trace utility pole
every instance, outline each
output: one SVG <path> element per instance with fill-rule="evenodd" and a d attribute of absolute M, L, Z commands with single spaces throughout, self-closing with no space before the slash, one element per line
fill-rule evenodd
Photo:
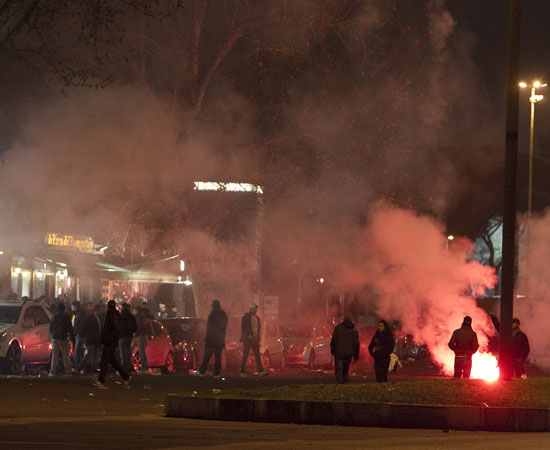
<path fill-rule="evenodd" d="M 505 380 L 510 380 L 512 376 L 511 344 L 512 340 L 511 329 L 512 324 L 517 255 L 516 238 L 517 227 L 516 218 L 516 191 L 517 169 L 519 95 L 518 83 L 519 79 L 520 55 L 521 0 L 508 0 L 508 71 L 506 109 L 505 173 L 504 188 L 503 235 L 502 279 L 501 288 L 500 319 L 500 344 L 499 357 L 500 379 Z"/>

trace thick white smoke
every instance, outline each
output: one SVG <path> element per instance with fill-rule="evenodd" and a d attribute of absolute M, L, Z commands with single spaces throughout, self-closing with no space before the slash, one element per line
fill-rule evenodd
<path fill-rule="evenodd" d="M 473 329 L 477 332 L 481 351 L 487 351 L 488 336 L 494 335 L 493 325 L 487 313 L 476 305 L 473 295 L 482 295 L 485 289 L 495 286 L 496 277 L 493 269 L 467 260 L 474 245 L 467 239 L 455 239 L 449 246 L 441 225 L 432 218 L 418 215 L 414 212 L 381 204 L 374 208 L 370 216 L 370 222 L 363 237 L 361 247 L 363 264 L 353 269 L 355 279 L 361 276 L 358 270 L 363 271 L 363 280 L 378 290 L 378 300 L 375 307 L 377 314 L 388 321 L 399 320 L 404 332 L 413 335 L 416 340 L 427 345 L 435 361 L 442 365 L 444 372 L 452 372 L 453 354 L 447 345 L 453 330 L 460 327 L 464 316 L 469 315 L 473 320 Z"/>

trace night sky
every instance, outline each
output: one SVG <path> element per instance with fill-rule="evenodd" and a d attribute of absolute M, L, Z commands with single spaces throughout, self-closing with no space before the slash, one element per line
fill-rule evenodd
<path fill-rule="evenodd" d="M 207 242 L 213 231 L 204 229 L 204 214 L 197 218 L 189 211 L 196 201 L 184 201 L 186 191 L 196 178 L 254 182 L 266 186 L 266 264 L 292 272 L 300 260 L 314 261 L 313 266 L 334 268 L 352 250 L 351 238 L 368 224 L 370 211 L 381 201 L 435 219 L 441 231 L 475 238 L 490 218 L 502 209 L 506 64 L 506 1 L 410 1 L 284 2 L 247 9 L 245 2 L 226 2 L 219 8 L 207 1 L 195 60 L 192 28 L 197 1 L 181 2 L 181 9 L 170 10 L 171 2 L 135 2 L 137 10 L 114 1 L 113 11 L 100 10 L 95 19 L 78 8 L 87 2 L 58 2 L 63 11 L 47 11 L 48 2 L 41 3 L 16 33 L 2 44 L 0 82 L 0 152 L 2 156 L 2 241 L 27 241 L 47 228 L 93 235 L 99 240 L 117 240 L 129 222 L 137 229 L 150 257 L 191 244 L 182 235 L 204 236 L 192 242 Z M 547 19 L 550 15 L 550 3 L 543 0 L 523 2 L 521 75 L 526 81 L 550 79 Z M 536 106 L 535 143 L 535 209 L 543 211 L 549 201 L 550 185 L 543 173 L 550 158 L 549 106 L 546 100 Z M 520 100 L 518 210 L 526 209 L 526 159 L 529 137 L 529 93 L 524 91 Z M 223 233 L 235 247 L 246 240 L 237 225 Z M 75 13 L 68 22 L 63 10 Z"/>

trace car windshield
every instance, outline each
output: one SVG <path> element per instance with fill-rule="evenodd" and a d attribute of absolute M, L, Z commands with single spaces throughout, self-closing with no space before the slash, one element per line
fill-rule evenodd
<path fill-rule="evenodd" d="M 0 323 L 8 323 L 12 324 L 17 322 L 21 311 L 21 306 L 17 305 L 0 305 Z"/>
<path fill-rule="evenodd" d="M 282 337 L 311 337 L 311 328 L 303 325 L 304 324 L 298 324 L 286 325 L 279 325 L 280 332 Z"/>

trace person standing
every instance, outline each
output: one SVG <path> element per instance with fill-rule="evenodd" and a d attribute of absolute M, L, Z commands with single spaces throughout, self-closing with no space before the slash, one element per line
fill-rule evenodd
<path fill-rule="evenodd" d="M 529 341 L 525 333 L 520 328 L 520 320 L 517 318 L 512 318 L 512 344 L 513 372 L 517 377 L 526 378 L 524 363 L 530 351 Z"/>
<path fill-rule="evenodd" d="M 394 349 L 394 337 L 388 323 L 384 320 L 380 320 L 377 326 L 377 330 L 368 347 L 368 351 L 375 361 L 374 365 L 376 380 L 378 382 L 387 382 L 388 378 L 388 370 L 390 362 L 390 356 Z"/>
<path fill-rule="evenodd" d="M 136 332 L 138 349 L 140 357 L 141 367 L 139 373 L 143 374 L 146 373 L 150 373 L 148 366 L 148 361 L 146 352 L 147 340 L 148 333 L 147 332 L 150 326 L 151 317 L 149 311 L 146 307 L 142 306 L 137 308 L 136 316 L 137 328 Z"/>
<path fill-rule="evenodd" d="M 466 379 L 470 378 L 472 363 L 472 355 L 477 351 L 479 347 L 477 335 L 473 330 L 471 324 L 473 319 L 469 316 L 465 316 L 462 323 L 461 328 L 454 331 L 448 344 L 449 348 L 455 353 L 454 370 L 454 378 L 460 378 L 462 377 Z"/>
<path fill-rule="evenodd" d="M 87 373 L 89 368 L 92 373 L 96 373 L 97 369 L 97 357 L 99 350 L 101 338 L 101 324 L 100 313 L 102 308 L 101 305 L 95 305 L 91 313 L 87 317 L 83 329 L 83 337 L 85 348 L 85 353 L 77 369 L 81 375 Z"/>
<path fill-rule="evenodd" d="M 75 338 L 70 316 L 65 313 L 65 307 L 64 303 L 58 303 L 58 313 L 50 320 L 50 333 L 52 337 L 52 354 L 50 370 L 48 376 L 55 376 L 58 364 L 59 356 L 61 354 L 63 362 L 63 366 L 65 375 L 69 376 L 72 372 L 71 364 L 69 354 L 70 344 L 68 339 L 74 343 Z"/>
<path fill-rule="evenodd" d="M 129 374 L 132 371 L 130 349 L 133 337 L 137 330 L 137 322 L 135 316 L 132 314 L 129 303 L 122 303 L 121 320 L 122 318 L 119 345 L 120 362 Z"/>
<path fill-rule="evenodd" d="M 349 313 L 344 316 L 343 321 L 338 325 L 334 329 L 330 344 L 331 349 L 331 353 L 334 357 L 335 363 L 335 375 L 338 383 L 346 383 L 348 380 L 348 374 L 352 356 L 356 362 L 359 357 L 360 346 L 359 341 L 359 334 L 352 321 L 352 315 Z"/>
<path fill-rule="evenodd" d="M 130 375 L 118 361 L 115 356 L 115 352 L 118 346 L 118 342 L 121 328 L 122 318 L 116 308 L 116 301 L 110 300 L 107 305 L 108 309 L 106 314 L 105 321 L 101 335 L 102 353 L 100 365 L 100 373 L 98 379 L 93 385 L 100 388 L 105 388 L 105 382 L 108 366 L 110 365 L 118 371 L 122 378 L 124 386 L 128 386 L 130 379 Z"/>
<path fill-rule="evenodd" d="M 255 357 L 257 371 L 261 377 L 269 374 L 269 372 L 264 370 L 262 365 L 259 346 L 260 346 L 260 319 L 257 315 L 258 306 L 253 303 L 250 306 L 249 311 L 243 315 L 241 322 L 241 336 L 240 341 L 243 342 L 243 353 L 241 362 L 240 375 L 243 378 L 247 376 L 245 372 L 246 368 L 246 364 L 250 350 L 252 349 Z"/>
<path fill-rule="evenodd" d="M 213 374 L 215 378 L 220 378 L 222 351 L 225 346 L 225 337 L 228 319 L 226 313 L 222 308 L 218 299 L 212 300 L 212 310 L 208 317 L 206 329 L 204 353 L 202 363 L 198 370 L 191 373 L 196 376 L 204 376 L 207 366 L 212 355 L 214 355 L 214 369 Z"/>
<path fill-rule="evenodd" d="M 169 318 L 169 316 L 166 310 L 166 305 L 163 303 L 159 303 L 159 311 L 157 312 L 156 319 L 157 320 L 161 321 Z"/>
<path fill-rule="evenodd" d="M 72 319 L 71 319 L 74 331 L 75 339 L 75 343 L 73 351 L 74 362 L 73 371 L 77 371 L 81 361 L 83 352 L 83 330 L 86 319 L 88 313 L 85 308 L 81 306 L 80 302 L 76 301 L 73 301 L 71 306 L 72 312 Z"/>

